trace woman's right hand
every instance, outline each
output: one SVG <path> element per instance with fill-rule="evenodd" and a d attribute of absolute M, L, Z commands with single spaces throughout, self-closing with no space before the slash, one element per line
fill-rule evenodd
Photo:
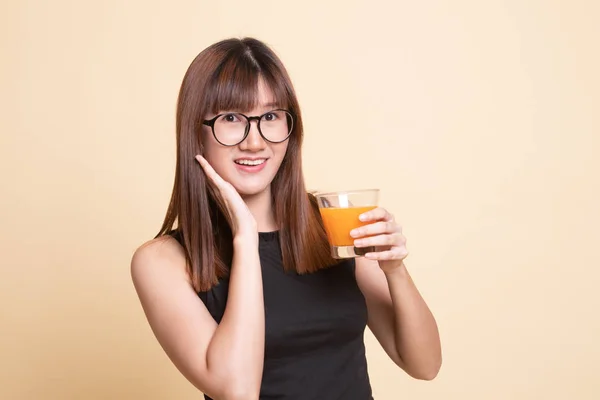
<path fill-rule="evenodd" d="M 230 222 L 232 231 L 234 237 L 239 236 L 248 235 L 257 236 L 258 229 L 256 221 L 246 204 L 237 191 L 230 183 L 222 179 L 202 155 L 197 155 L 196 159 L 202 167 L 208 179 L 212 182 L 219 192 L 224 201 L 231 220 Z"/>

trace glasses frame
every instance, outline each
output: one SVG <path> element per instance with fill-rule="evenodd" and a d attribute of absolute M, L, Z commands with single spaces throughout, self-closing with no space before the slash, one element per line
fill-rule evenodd
<path fill-rule="evenodd" d="M 294 115 L 289 110 L 283 109 L 273 109 L 259 116 L 246 116 L 245 114 L 237 112 L 228 112 L 219 114 L 208 120 L 203 120 L 203 125 L 209 126 L 216 141 L 223 146 L 230 147 L 238 145 L 246 139 L 250 131 L 251 123 L 252 120 L 256 120 L 259 133 L 264 140 L 270 143 L 281 143 L 289 139 L 294 127 Z M 222 115 L 235 114 L 240 115 L 245 118 L 247 122 L 243 138 L 238 142 L 234 144 L 226 144 L 220 141 L 216 135 L 214 126 L 217 119 Z M 291 125 L 287 136 L 283 139 L 279 141 L 273 141 L 266 138 L 262 131 L 260 126 L 261 120 L 265 115 L 275 112 L 276 111 L 283 111 L 290 117 Z"/>

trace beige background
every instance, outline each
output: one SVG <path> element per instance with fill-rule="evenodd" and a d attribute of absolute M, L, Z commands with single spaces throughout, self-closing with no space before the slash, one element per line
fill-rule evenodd
<path fill-rule="evenodd" d="M 157 344 L 145 320 L 130 281 L 129 262 L 134 249 L 157 232 L 169 199 L 174 167 L 174 110 L 179 83 L 192 57 L 212 42 L 231 36 L 255 36 L 272 45 L 292 73 L 306 121 L 305 170 L 308 186 L 314 189 L 381 187 L 384 204 L 404 225 L 411 255 L 407 264 L 440 323 L 445 363 L 435 382 L 413 381 L 396 369 L 368 333 L 367 344 L 374 394 L 377 399 L 599 399 L 598 360 L 600 356 L 599 285 L 600 111 L 600 7 L 597 1 L 347 1 L 341 2 L 227 1 L 2 1 L 0 8 L 1 55 L 0 126 L 1 221 L 0 336 L 0 399 L 200 399 L 199 394 L 176 371 Z"/>

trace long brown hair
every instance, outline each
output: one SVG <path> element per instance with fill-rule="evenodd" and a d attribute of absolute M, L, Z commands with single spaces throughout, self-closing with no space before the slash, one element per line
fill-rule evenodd
<path fill-rule="evenodd" d="M 203 154 L 201 135 L 202 121 L 206 115 L 224 110 L 250 110 L 256 105 L 258 81 L 261 77 L 273 93 L 278 106 L 287 108 L 294 117 L 294 125 L 285 157 L 271 185 L 276 223 L 279 227 L 283 263 L 286 270 L 307 273 L 336 264 L 331 256 L 326 235 L 314 197 L 306 192 L 301 163 L 301 147 L 303 136 L 302 118 L 296 95 L 287 71 L 275 53 L 261 41 L 251 38 L 223 40 L 210 46 L 197 55 L 186 72 L 179 93 L 176 117 L 177 160 L 173 191 L 165 219 L 157 237 L 171 233 L 177 221 L 176 232 L 185 251 L 190 277 L 196 291 L 206 291 L 218 283 L 218 279 L 227 276 L 231 260 L 232 242 L 231 231 L 227 222 L 229 218 L 220 195 L 209 185 L 202 169 L 195 160 L 195 154 Z"/>

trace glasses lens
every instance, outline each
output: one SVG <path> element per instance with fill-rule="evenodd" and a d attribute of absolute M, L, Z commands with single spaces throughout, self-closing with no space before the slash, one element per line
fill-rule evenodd
<path fill-rule="evenodd" d="M 260 121 L 260 128 L 262 133 L 267 140 L 273 142 L 281 142 L 288 138 L 293 128 L 293 119 L 290 113 L 285 111 L 277 110 L 264 114 Z"/>
<path fill-rule="evenodd" d="M 221 116 L 214 122 L 214 132 L 218 141 L 225 145 L 234 145 L 240 142 L 244 137 L 248 121 L 243 115 L 236 113 L 229 113 Z"/>

